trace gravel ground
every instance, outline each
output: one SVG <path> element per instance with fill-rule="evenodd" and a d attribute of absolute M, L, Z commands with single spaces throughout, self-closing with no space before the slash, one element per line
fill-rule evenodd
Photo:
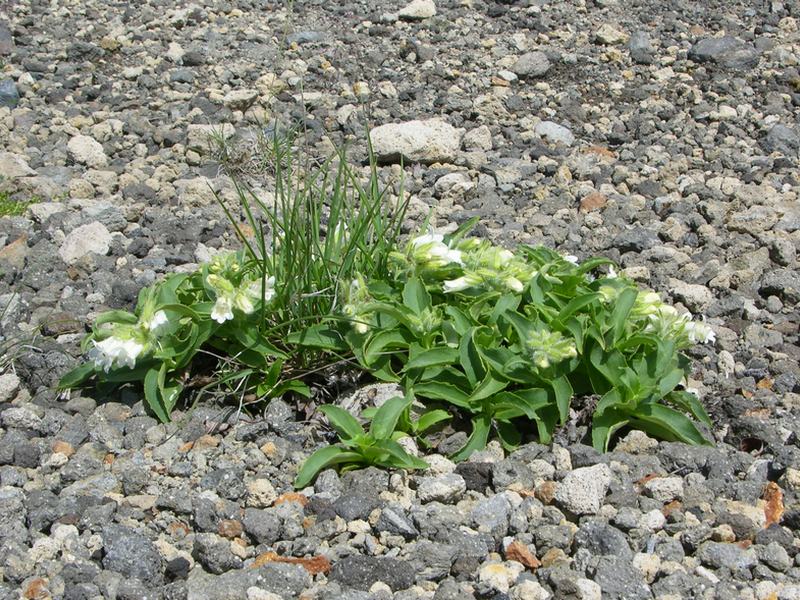
<path fill-rule="evenodd" d="M 39 198 L 22 217 L 0 218 L 0 317 L 5 342 L 42 330 L 0 378 L 0 598 L 40 599 L 506 599 L 800 599 L 800 313 L 798 154 L 800 147 L 800 41 L 795 0 L 573 0 L 417 0 L 407 7 L 387 0 L 300 1 L 222 0 L 175 1 L 21 0 L 5 3 L 0 23 L 0 189 L 20 201 Z M 305 146 L 321 155 L 347 141 L 355 161 L 365 158 L 365 119 L 371 124 L 385 182 L 398 180 L 401 156 L 414 219 L 437 206 L 441 224 L 481 216 L 480 233 L 500 242 L 544 243 L 581 258 L 600 253 L 619 261 L 628 275 L 695 313 L 704 314 L 716 333 L 716 345 L 696 349 L 692 381 L 717 423 L 715 448 L 695 448 L 630 433 L 606 456 L 579 443 L 580 427 L 565 431 L 551 447 L 528 444 L 508 456 L 494 444 L 462 465 L 434 455 L 430 471 L 413 474 L 366 469 L 340 476 L 329 470 L 299 495 L 290 486 L 297 466 L 320 442 L 320 435 L 280 400 L 256 417 L 233 421 L 216 405 L 204 402 L 166 426 L 155 422 L 132 391 L 111 402 L 85 394 L 59 400 L 51 386 L 78 359 L 81 331 L 100 310 L 130 306 L 140 288 L 170 271 L 185 269 L 234 242 L 208 187 L 229 198 L 233 190 L 207 140 L 209 128 L 229 137 L 233 167 L 255 172 L 260 168 L 248 149 L 265 123 L 302 124 Z"/>

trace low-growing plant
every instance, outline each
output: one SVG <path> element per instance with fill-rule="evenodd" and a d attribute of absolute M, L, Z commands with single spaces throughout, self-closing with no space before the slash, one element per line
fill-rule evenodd
<path fill-rule="evenodd" d="M 24 215 L 28 207 L 41 201 L 37 196 L 32 196 L 26 199 L 20 200 L 14 200 L 8 192 L 0 192 L 0 217 L 9 216 L 20 216 Z"/>
<path fill-rule="evenodd" d="M 111 311 L 98 318 L 83 344 L 90 360 L 62 378 L 61 387 L 74 387 L 92 379 L 106 390 L 127 382 L 142 382 L 147 403 L 160 420 L 167 421 L 183 390 L 205 371 L 217 369 L 217 384 L 231 384 L 256 401 L 287 395 L 311 396 L 316 374 L 327 368 L 360 369 L 379 380 L 399 383 L 406 393 L 360 415 L 371 422 L 366 432 L 356 417 L 333 405 L 320 407 L 342 442 L 316 451 L 300 470 L 295 485 L 306 486 L 321 469 L 333 465 L 346 469 L 369 464 L 408 468 L 424 468 L 425 462 L 407 452 L 397 439 L 408 435 L 427 448 L 426 431 L 452 417 L 472 423 L 466 443 L 451 456 L 461 461 L 495 437 L 509 450 L 519 444 L 527 432 L 546 444 L 568 419 L 574 397 L 597 397 L 591 421 L 591 442 L 598 451 L 606 451 L 617 431 L 635 427 L 663 439 L 707 445 L 695 422 L 712 425 L 697 397 L 679 389 L 691 365 L 682 350 L 715 339 L 711 328 L 661 301 L 658 295 L 617 274 L 611 261 L 597 257 L 583 262 L 545 247 L 520 246 L 515 252 L 468 235 L 476 221 L 470 221 L 449 235 L 427 231 L 400 245 L 398 238 L 406 204 L 388 202 L 388 193 L 379 186 L 374 160 L 367 184 L 362 184 L 342 156 L 300 175 L 294 170 L 290 144 L 281 139 L 274 144 L 275 203 L 265 203 L 239 182 L 237 189 L 250 235 L 220 199 L 244 246 L 240 252 L 220 254 L 191 274 L 176 274 L 141 292 L 135 312 Z M 411 412 L 414 400 L 428 410 Z"/>

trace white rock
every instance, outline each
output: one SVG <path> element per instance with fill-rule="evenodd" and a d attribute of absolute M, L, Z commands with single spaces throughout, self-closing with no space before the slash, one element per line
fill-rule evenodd
<path fill-rule="evenodd" d="M 575 136 L 568 128 L 551 121 L 541 121 L 535 126 L 534 131 L 536 135 L 552 143 L 560 143 L 570 147 L 575 142 Z"/>
<path fill-rule="evenodd" d="M 648 583 L 652 583 L 659 571 L 661 566 L 661 560 L 659 556 L 655 554 L 645 553 L 638 553 L 634 555 L 632 563 L 633 567 L 640 571 Z"/>
<path fill-rule="evenodd" d="M 549 600 L 553 595 L 545 589 L 538 582 L 531 580 L 524 580 L 512 587 L 508 595 L 513 600 Z"/>
<path fill-rule="evenodd" d="M 13 399 L 19 389 L 20 382 L 19 377 L 15 374 L 10 372 L 0 375 L 0 402 L 6 402 Z"/>
<path fill-rule="evenodd" d="M 270 507 L 278 496 L 278 494 L 269 480 L 261 478 L 249 481 L 246 485 L 247 489 L 247 499 L 246 503 L 248 507 L 263 508 Z"/>
<path fill-rule="evenodd" d="M 83 135 L 76 135 L 70 139 L 67 145 L 69 154 L 76 163 L 83 164 L 90 167 L 100 168 L 107 165 L 108 159 L 101 144 L 91 137 Z"/>
<path fill-rule="evenodd" d="M 254 586 L 253 586 L 246 589 L 247 600 L 281 600 L 281 596 Z"/>
<path fill-rule="evenodd" d="M 413 20 L 420 20 L 432 17 L 436 14 L 436 7 L 433 0 L 413 0 L 409 4 L 400 10 L 397 14 L 398 17 L 402 19 Z"/>
<path fill-rule="evenodd" d="M 469 174 L 465 172 L 449 173 L 437 179 L 434 185 L 434 191 L 441 196 L 448 196 L 463 197 L 465 193 L 474 188 L 475 184 Z"/>
<path fill-rule="evenodd" d="M 469 131 L 464 135 L 463 142 L 464 149 L 470 151 L 481 150 L 486 151 L 491 150 L 493 145 L 492 140 L 492 135 L 489 127 L 485 125 L 482 125 Z"/>
<path fill-rule="evenodd" d="M 567 474 L 557 487 L 554 500 L 563 508 L 576 515 L 591 514 L 596 514 L 600 509 L 611 481 L 611 472 L 607 465 L 601 463 L 590 467 L 579 468 Z"/>
<path fill-rule="evenodd" d="M 106 227 L 97 221 L 76 228 L 67 235 L 59 250 L 59 255 L 66 264 L 73 264 L 90 253 L 101 255 L 106 255 L 109 251 L 112 240 L 112 236 Z"/>
<path fill-rule="evenodd" d="M 26 406 L 13 406 L 3 411 L 1 415 L 3 425 L 8 428 L 13 428 L 26 429 L 38 431 L 41 425 L 41 418 L 32 410 Z"/>
<path fill-rule="evenodd" d="M 479 571 L 479 580 L 487 584 L 497 591 L 503 593 L 507 593 L 517 578 L 525 569 L 523 565 L 514 561 L 509 561 L 500 563 L 495 562 L 486 564 L 481 567 Z"/>
<path fill-rule="evenodd" d="M 666 523 L 666 519 L 661 511 L 657 509 L 654 509 L 642 515 L 638 522 L 638 527 L 644 529 L 655 531 L 661 530 Z"/>
<path fill-rule="evenodd" d="M 50 217 L 55 214 L 66 211 L 67 207 L 63 204 L 59 202 L 39 202 L 30 205 L 28 209 L 34 221 L 39 223 L 43 223 Z"/>
<path fill-rule="evenodd" d="M 632 454 L 640 454 L 649 453 L 658 447 L 658 441 L 650 437 L 645 433 L 638 430 L 633 430 L 620 440 L 614 448 L 615 451 L 626 452 Z"/>
<path fill-rule="evenodd" d="M 672 477 L 657 477 L 647 481 L 644 485 L 644 489 L 649 496 L 663 503 L 667 503 L 673 500 L 681 500 L 683 497 L 684 487 L 682 478 L 674 476 Z"/>
<path fill-rule="evenodd" d="M 626 44 L 630 36 L 628 34 L 614 27 L 613 25 L 607 23 L 602 25 L 601 25 L 595 33 L 595 40 L 599 43 L 606 45 Z"/>
<path fill-rule="evenodd" d="M 2 152 L 0 155 L 0 175 L 10 179 L 22 177 L 33 176 L 37 173 L 28 164 L 24 157 L 14 153 L 8 152 Z"/>
<path fill-rule="evenodd" d="M 669 285 L 673 295 L 681 301 L 688 309 L 694 313 L 702 313 L 710 306 L 714 299 L 712 292 L 706 286 L 697 284 L 690 284 L 674 278 L 669 278 Z"/>
<path fill-rule="evenodd" d="M 173 41 L 168 44 L 168 48 L 165 56 L 175 63 L 180 63 L 184 56 L 185 52 L 181 45 Z"/>
<path fill-rule="evenodd" d="M 441 475 L 420 478 L 417 488 L 417 495 L 421 503 L 436 501 L 444 503 L 450 503 L 456 501 L 466 490 L 466 485 L 465 481 L 461 475 L 454 473 L 449 473 Z"/>
<path fill-rule="evenodd" d="M 441 119 L 430 119 L 425 121 L 415 120 L 403 123 L 382 125 L 370 131 L 370 137 L 376 157 L 383 162 L 399 162 L 401 158 L 406 162 L 432 163 L 437 162 L 453 162 L 459 150 L 463 130 L 456 129 Z"/>
<path fill-rule="evenodd" d="M 584 578 L 580 578 L 575 581 L 578 600 L 601 600 L 602 596 L 602 589 L 600 585 L 593 581 Z"/>
<path fill-rule="evenodd" d="M 249 107 L 253 105 L 258 98 L 259 94 L 258 90 L 248 89 L 239 89 L 228 92 L 223 98 L 223 104 L 232 110 L 246 111 Z"/>
<path fill-rule="evenodd" d="M 211 137 L 218 136 L 227 139 L 233 136 L 235 132 L 234 126 L 228 123 L 220 124 L 189 124 L 187 130 L 187 148 L 199 152 L 206 152 L 212 145 Z"/>

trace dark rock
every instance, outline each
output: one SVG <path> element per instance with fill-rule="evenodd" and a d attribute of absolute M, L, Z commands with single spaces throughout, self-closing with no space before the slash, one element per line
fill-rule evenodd
<path fill-rule="evenodd" d="M 707 541 L 700 545 L 695 555 L 705 564 L 713 568 L 727 568 L 735 571 L 749 569 L 756 565 L 758 561 L 755 552 L 751 549 L 742 549 L 736 544 Z"/>
<path fill-rule="evenodd" d="M 624 534 L 619 530 L 605 523 L 598 521 L 590 521 L 583 524 L 575 534 L 574 542 L 575 550 L 586 549 L 593 555 L 611 555 L 626 558 L 632 557 L 632 551 Z"/>
<path fill-rule="evenodd" d="M 391 505 L 382 509 L 380 516 L 374 528 L 379 532 L 384 531 L 391 534 L 400 535 L 408 539 L 418 536 L 419 532 L 406 515 L 404 510 L 398 505 Z"/>
<path fill-rule="evenodd" d="M 341 496 L 333 502 L 333 509 L 338 515 L 347 521 L 360 520 L 366 520 L 371 512 L 382 505 L 382 501 L 376 496 L 357 493 L 348 493 Z"/>
<path fill-rule="evenodd" d="M 0 81 L 0 106 L 7 107 L 13 109 L 19 104 L 20 96 L 16 84 L 12 79 L 7 78 Z"/>
<path fill-rule="evenodd" d="M 510 70 L 517 75 L 521 77 L 529 77 L 534 78 L 543 76 L 550 70 L 551 64 L 546 54 L 537 51 L 524 54 L 518 58 L 516 62 L 511 66 Z"/>
<path fill-rule="evenodd" d="M 651 64 L 654 60 L 653 56 L 654 52 L 649 35 L 644 31 L 636 31 L 631 34 L 629 42 L 629 49 L 631 57 L 634 62 L 641 64 Z"/>
<path fill-rule="evenodd" d="M 765 137 L 761 141 L 761 145 L 767 153 L 779 152 L 787 156 L 797 156 L 800 149 L 800 135 L 793 129 L 779 123 L 772 127 Z"/>
<path fill-rule="evenodd" d="M 455 473 L 461 475 L 465 482 L 467 490 L 478 491 L 476 492 L 485 493 L 487 488 L 491 485 L 492 464 L 484 462 L 463 462 L 456 465 Z"/>
<path fill-rule="evenodd" d="M 215 490 L 220 496 L 232 500 L 240 499 L 245 493 L 246 489 L 244 482 L 244 470 L 239 468 L 225 468 L 212 471 L 201 479 L 200 484 L 200 488 Z"/>
<path fill-rule="evenodd" d="M 648 600 L 653 597 L 652 593 L 643 578 L 641 572 L 635 569 L 628 558 L 617 556 L 602 556 L 589 568 L 588 573 L 593 581 L 600 585 L 604 598 L 623 600 Z"/>
<path fill-rule="evenodd" d="M 195 536 L 192 554 L 195 559 L 208 571 L 218 575 L 233 569 L 241 569 L 242 565 L 242 560 L 231 552 L 230 541 L 211 533 L 202 533 Z"/>
<path fill-rule="evenodd" d="M 118 573 L 126 577 L 136 578 L 150 585 L 161 585 L 163 578 L 163 569 L 161 556 L 153 543 L 142 534 L 128 527 L 119 525 L 109 525 L 103 529 L 104 552 L 103 563 L 104 568 Z"/>
<path fill-rule="evenodd" d="M 220 575 L 207 574 L 200 569 L 193 569 L 186 582 L 187 600 L 240 600 L 247 597 L 248 588 L 257 587 L 284 598 L 296 598 L 311 584 L 311 578 L 305 569 L 299 565 L 284 564 L 272 562 L 260 567 L 229 571 Z"/>
<path fill-rule="evenodd" d="M 756 66 L 759 61 L 759 52 L 751 45 L 730 36 L 725 36 L 721 38 L 704 38 L 694 44 L 688 53 L 688 59 L 700 63 L 709 63 L 733 70 L 748 70 Z"/>
<path fill-rule="evenodd" d="M 763 296 L 776 295 L 786 302 L 794 304 L 800 303 L 800 274 L 796 270 L 785 268 L 781 268 L 768 271 L 762 278 L 759 289 L 759 293 Z"/>
<path fill-rule="evenodd" d="M 386 584 L 394 591 L 405 589 L 413 585 L 415 578 L 414 570 L 409 563 L 397 559 L 385 557 L 352 556 L 338 560 L 332 569 L 328 578 L 345 586 L 359 590 L 369 590 L 371 586 L 380 581 Z"/>
<path fill-rule="evenodd" d="M 258 544 L 271 544 L 280 539 L 282 523 L 280 518 L 270 510 L 263 510 L 252 508 L 247 508 L 244 512 L 242 522 L 245 532 Z"/>

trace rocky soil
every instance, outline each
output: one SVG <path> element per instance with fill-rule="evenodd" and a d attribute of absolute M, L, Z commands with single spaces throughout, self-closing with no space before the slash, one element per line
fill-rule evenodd
<path fill-rule="evenodd" d="M 0 302 L 4 353 L 0 378 L 0 599 L 472 599 L 800 599 L 800 312 L 798 153 L 800 149 L 800 36 L 794 0 L 573 0 L 416 0 L 408 6 L 388 0 L 227 0 L 59 1 L 0 2 L 0 190 L 21 202 L 36 199 L 22 217 L 0 218 Z M 325 471 L 312 487 L 295 494 L 290 485 L 299 463 L 320 443 L 320 435 L 280 400 L 260 414 L 232 418 L 223 406 L 204 401 L 166 426 L 156 423 L 133 390 L 112 401 L 86 393 L 58 398 L 52 384 L 78 360 L 81 332 L 100 310 L 132 306 L 139 289 L 173 270 L 187 269 L 235 241 L 210 191 L 234 197 L 224 166 L 258 177 L 265 171 L 252 149 L 260 131 L 296 125 L 309 152 L 321 156 L 346 141 L 356 164 L 365 159 L 367 120 L 387 183 L 404 177 L 414 220 L 436 206 L 440 225 L 481 216 L 480 233 L 502 242 L 544 243 L 581 258 L 600 253 L 619 261 L 627 274 L 696 314 L 704 314 L 718 337 L 715 346 L 696 349 L 692 382 L 717 422 L 715 448 L 694 448 L 629 433 L 610 454 L 598 455 L 567 430 L 551 448 L 531 443 L 508 455 L 494 445 L 459 466 L 434 455 L 428 472 Z M 224 158 L 207 141 L 212 130 L 230 141 Z"/>

